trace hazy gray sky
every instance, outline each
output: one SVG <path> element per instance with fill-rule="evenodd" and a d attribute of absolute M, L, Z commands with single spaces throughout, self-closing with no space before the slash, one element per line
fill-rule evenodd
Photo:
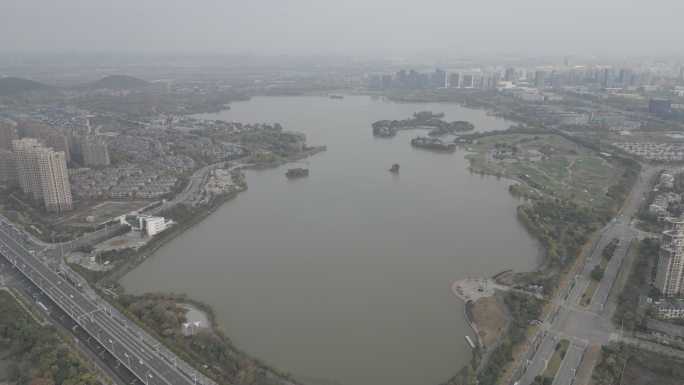
<path fill-rule="evenodd" d="M 2 0 L 0 7 L 0 52 L 169 52 L 283 54 L 395 54 L 428 53 L 449 54 L 519 52 L 552 53 L 581 52 L 616 53 L 682 53 L 684 32 L 684 0 L 353 0 L 42 0 Z"/>

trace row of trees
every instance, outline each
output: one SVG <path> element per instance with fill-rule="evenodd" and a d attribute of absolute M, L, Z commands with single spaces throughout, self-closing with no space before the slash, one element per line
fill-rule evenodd
<path fill-rule="evenodd" d="M 38 325 L 29 318 L 8 293 L 0 291 L 0 361 L 9 360 L 6 369 L 9 381 L 15 382 L 19 385 L 52 385 L 56 384 L 69 385 L 92 385 L 99 384 L 96 373 L 89 369 L 81 358 L 62 340 L 58 337 L 58 333 L 52 326 L 42 327 Z"/>
<path fill-rule="evenodd" d="M 518 206 L 518 217 L 525 226 L 539 241 L 547 252 L 547 263 L 552 267 L 559 269 L 565 267 L 574 260 L 591 233 L 606 220 L 604 216 L 588 208 L 569 201 L 541 199 Z"/>
<path fill-rule="evenodd" d="M 675 357 L 667 356 L 637 348 L 627 344 L 613 342 L 602 347 L 602 353 L 601 360 L 594 369 L 594 383 L 598 385 L 639 384 L 680 384 L 684 378 L 684 361 Z"/>
<path fill-rule="evenodd" d="M 657 257 L 660 246 L 660 241 L 653 238 L 648 238 L 639 242 L 638 247 L 637 255 L 630 273 L 623 289 L 619 294 L 617 307 L 614 313 L 613 317 L 615 324 L 622 324 L 625 330 L 631 331 L 640 328 L 646 320 L 639 311 L 639 301 L 641 294 L 642 288 L 646 286 L 651 275 L 650 267 L 653 260 Z"/>

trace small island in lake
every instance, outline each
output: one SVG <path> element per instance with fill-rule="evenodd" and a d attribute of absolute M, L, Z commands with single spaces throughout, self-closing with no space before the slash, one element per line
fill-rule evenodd
<path fill-rule="evenodd" d="M 344 97 L 343 95 L 337 94 L 330 94 L 328 95 L 330 99 L 343 99 Z"/>
<path fill-rule="evenodd" d="M 392 173 L 398 173 L 400 168 L 399 164 L 395 163 L 396 164 L 393 164 L 389 170 Z"/>
<path fill-rule="evenodd" d="M 445 142 L 439 139 L 419 136 L 411 140 L 411 145 L 415 147 L 429 149 L 434 151 L 445 152 L 455 152 L 456 147 L 455 143 L 451 142 Z"/>
<path fill-rule="evenodd" d="M 459 132 L 469 131 L 475 128 L 472 123 L 465 121 L 461 121 L 447 122 L 443 120 L 444 113 L 434 113 L 430 111 L 422 111 L 413 114 L 413 118 L 402 120 L 380 120 L 372 124 L 373 132 L 374 136 L 383 137 L 390 137 L 395 136 L 398 130 L 419 129 L 426 129 L 430 130 L 428 135 L 433 136 L 452 134 Z"/>
<path fill-rule="evenodd" d="M 286 177 L 291 179 L 295 178 L 308 177 L 309 175 L 309 171 L 308 169 L 300 168 L 293 168 L 295 169 L 290 169 L 285 173 Z"/>
<path fill-rule="evenodd" d="M 397 131 L 397 129 L 393 127 L 380 126 L 376 127 L 374 122 L 373 129 L 373 135 L 379 137 L 392 137 L 396 135 Z"/>

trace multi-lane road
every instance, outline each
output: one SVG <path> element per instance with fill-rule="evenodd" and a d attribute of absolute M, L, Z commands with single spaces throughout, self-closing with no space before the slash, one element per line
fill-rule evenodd
<path fill-rule="evenodd" d="M 4 258 L 35 285 L 78 324 L 80 328 L 101 344 L 111 356 L 115 358 L 144 384 L 153 385 L 170 384 L 177 385 L 200 384 L 213 384 L 213 382 L 197 373 L 187 364 L 165 349 L 156 341 L 136 327 L 89 291 L 72 284 L 61 276 L 59 271 L 55 271 L 36 257 L 25 247 L 24 239 L 10 226 L 0 226 L 0 251 Z"/>
<path fill-rule="evenodd" d="M 529 347 L 511 383 L 523 385 L 530 385 L 536 376 L 543 374 L 556 346 L 558 340 L 563 338 L 572 342 L 553 381 L 553 385 L 568 385 L 572 384 L 586 348 L 591 345 L 601 345 L 619 337 L 610 319 L 610 315 L 603 310 L 623 261 L 630 241 L 635 238 L 643 238 L 647 234 L 632 228 L 632 219 L 640 207 L 647 190 L 660 169 L 653 167 L 646 167 L 643 171 L 619 214 L 601 231 L 587 258 L 574 277 L 568 289 L 560 294 L 554 302 L 554 308 L 547 316 L 538 335 Z M 601 261 L 603 248 L 614 239 L 620 239 L 619 245 L 609 262 L 602 278 L 589 304 L 585 307 L 580 304 L 582 297 L 590 283 L 590 273 Z"/>

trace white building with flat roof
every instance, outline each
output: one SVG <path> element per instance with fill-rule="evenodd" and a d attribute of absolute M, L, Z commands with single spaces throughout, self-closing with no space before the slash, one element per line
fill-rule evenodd
<path fill-rule="evenodd" d="M 173 224 L 173 221 L 165 219 L 164 217 L 142 215 L 138 217 L 141 231 L 145 231 L 147 235 L 151 237 L 162 232 Z"/>

